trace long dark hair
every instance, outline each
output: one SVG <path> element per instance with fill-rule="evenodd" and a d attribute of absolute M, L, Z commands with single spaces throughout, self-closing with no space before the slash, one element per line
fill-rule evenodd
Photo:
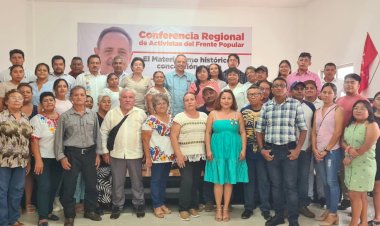
<path fill-rule="evenodd" d="M 280 61 L 279 66 L 280 68 L 280 65 L 284 63 L 288 65 L 290 69 L 289 74 L 291 74 L 291 65 L 289 61 L 285 59 L 285 60 Z M 278 73 L 278 76 L 276 77 L 282 76 L 280 74 L 280 70 Z"/>
<path fill-rule="evenodd" d="M 368 116 L 367 121 L 370 123 L 375 122 L 374 113 L 371 104 L 366 100 L 359 100 L 355 102 L 352 108 L 352 116 L 347 126 L 347 127 L 353 123 L 356 122 L 356 119 L 354 118 L 353 111 L 355 107 L 359 104 L 363 104 L 367 110 L 368 112 Z"/>
<path fill-rule="evenodd" d="M 221 92 L 215 102 L 214 106 L 214 110 L 221 110 L 221 108 L 222 108 L 220 103 L 222 95 L 225 93 L 227 93 L 231 94 L 233 101 L 232 105 L 231 106 L 231 110 L 237 111 L 238 108 L 236 99 L 232 91 L 233 90 L 227 89 L 226 89 L 222 91 Z"/>
<path fill-rule="evenodd" d="M 213 63 L 209 65 L 208 68 L 208 70 L 211 78 L 211 76 L 210 69 L 212 65 L 213 65 L 217 66 L 218 70 L 218 79 L 223 81 L 224 79 L 224 78 L 221 66 L 219 64 Z"/>
<path fill-rule="evenodd" d="M 210 73 L 206 66 L 202 65 L 201 65 L 197 67 L 196 70 L 196 79 L 195 83 L 196 87 L 196 90 L 194 94 L 197 95 L 198 95 L 198 94 L 200 91 L 200 81 L 198 77 L 198 73 L 200 73 L 204 68 L 207 72 L 208 76 L 207 80 L 210 80 L 211 78 L 211 77 Z"/>

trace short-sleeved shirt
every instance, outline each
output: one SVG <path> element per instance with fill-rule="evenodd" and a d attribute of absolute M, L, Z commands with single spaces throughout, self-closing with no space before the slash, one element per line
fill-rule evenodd
<path fill-rule="evenodd" d="M 260 112 L 260 117 L 257 124 L 256 131 L 260 133 L 265 133 L 265 142 L 272 144 L 279 145 L 284 145 L 293 142 L 297 142 L 296 132 L 297 128 L 301 131 L 308 130 L 305 122 L 303 110 L 299 101 L 288 97 L 283 103 L 279 104 L 276 103 L 274 98 L 265 103 L 262 108 Z"/>
<path fill-rule="evenodd" d="M 256 139 L 256 125 L 260 115 L 260 110 L 253 110 L 251 105 L 249 105 L 241 109 L 241 111 L 245 124 L 246 135 L 247 139 L 247 143 L 246 154 L 247 158 L 252 159 L 257 159 L 260 155 L 261 154 L 257 153 L 257 147 L 258 147 Z"/>
<path fill-rule="evenodd" d="M 55 158 L 54 149 L 54 136 L 58 123 L 58 119 L 50 119 L 45 116 L 41 114 L 38 114 L 32 118 L 30 122 L 34 130 L 33 131 L 32 137 L 39 140 L 39 146 L 42 159 L 43 158 Z"/>
<path fill-rule="evenodd" d="M 184 94 L 189 91 L 188 90 L 191 84 L 192 83 L 196 80 L 194 75 L 190 73 L 186 72 L 182 76 L 178 76 L 175 71 L 168 73 L 165 78 L 165 87 L 169 92 L 172 99 L 172 112 L 174 116 L 179 113 L 184 111 L 184 107 L 183 98 Z"/>
<path fill-rule="evenodd" d="M 361 100 L 367 100 L 367 99 L 358 94 L 354 96 L 344 96 L 340 98 L 336 101 L 337 105 L 343 108 L 344 112 L 344 126 L 347 126 L 352 116 L 352 108 L 356 101 Z"/>
<path fill-rule="evenodd" d="M 314 115 L 315 110 L 316 112 L 315 106 L 311 103 L 307 101 L 303 101 L 301 105 L 301 106 L 303 110 L 305 122 L 308 130 L 307 129 L 307 134 L 303 145 L 301 148 L 302 151 L 305 151 L 310 147 L 311 143 L 312 124 Z M 299 132 L 300 132 L 297 128 L 297 134 L 296 132 L 297 137 L 299 136 Z"/>
<path fill-rule="evenodd" d="M 27 165 L 29 157 L 29 140 L 32 134 L 33 130 L 31 126 L 27 117 L 22 112 L 21 118 L 17 121 L 13 115 L 7 110 L 3 110 L 0 114 L 0 167 L 16 168 L 17 167 L 24 167 Z"/>
<path fill-rule="evenodd" d="M 152 134 L 149 145 L 149 150 L 151 157 L 153 163 L 162 163 L 173 162 L 175 159 L 174 152 L 171 144 L 170 135 L 170 129 L 173 123 L 173 118 L 170 116 L 169 124 L 161 121 L 153 115 L 149 115 L 142 127 L 142 131 L 152 131 Z"/>
<path fill-rule="evenodd" d="M 205 133 L 207 116 L 204 112 L 199 112 L 199 118 L 191 118 L 187 116 L 185 112 L 181 112 L 174 117 L 174 122 L 178 123 L 181 127 L 178 141 L 180 146 L 180 149 L 183 155 L 190 161 L 198 161 L 205 158 Z"/>

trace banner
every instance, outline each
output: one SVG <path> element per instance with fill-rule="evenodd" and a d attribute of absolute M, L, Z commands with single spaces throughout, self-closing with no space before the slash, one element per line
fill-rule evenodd
<path fill-rule="evenodd" d="M 359 91 L 359 93 L 367 89 L 369 85 L 370 73 L 369 68 L 370 70 L 370 66 L 376 57 L 378 53 L 376 48 L 373 43 L 369 33 L 367 33 L 362 57 L 361 70 L 360 74 L 361 80 Z"/>
<path fill-rule="evenodd" d="M 140 57 L 144 59 L 145 63 L 145 69 L 143 74 L 146 76 L 152 76 L 153 72 L 160 70 L 165 73 L 174 70 L 174 58 L 179 54 L 183 54 L 187 56 L 188 60 L 187 72 L 195 73 L 196 66 L 203 65 L 207 65 L 214 63 L 220 64 L 223 70 L 227 69 L 227 58 L 229 53 L 235 53 L 239 55 L 240 61 L 239 69 L 244 71 L 247 66 L 251 65 L 252 37 L 252 29 L 249 27 L 209 27 L 161 26 L 133 25 L 118 25 L 86 23 L 78 23 L 78 55 L 86 62 L 87 57 L 93 54 L 98 54 L 101 58 L 102 64 L 101 73 L 106 74 L 112 72 L 112 60 L 114 56 L 121 55 L 127 59 L 126 72 L 130 74 L 130 62 L 135 57 Z"/>

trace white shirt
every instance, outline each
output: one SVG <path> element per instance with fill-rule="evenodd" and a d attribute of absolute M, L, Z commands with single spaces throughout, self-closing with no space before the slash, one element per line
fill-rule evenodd
<path fill-rule="evenodd" d="M 79 75 L 78 74 L 75 85 L 79 85 L 83 86 L 86 90 L 86 94 L 91 96 L 93 98 L 94 102 L 95 103 L 97 102 L 98 98 L 98 97 L 106 87 L 107 83 L 107 76 L 99 74 L 100 75 L 93 75 L 89 73 L 84 73 Z M 98 108 L 97 104 L 95 104 L 94 105 L 92 109 L 92 110 L 96 112 Z"/>
<path fill-rule="evenodd" d="M 332 83 L 337 87 L 337 98 L 342 97 L 340 96 L 345 96 L 344 89 L 343 90 L 343 85 L 344 81 L 342 80 L 340 80 L 335 77 L 334 78 L 331 82 Z M 327 83 L 323 78 L 321 81 L 322 86 L 326 83 Z"/>
<path fill-rule="evenodd" d="M 246 90 L 244 85 L 240 83 L 238 83 L 236 87 L 232 90 L 228 85 L 221 90 L 231 89 L 235 97 L 238 107 L 238 111 L 239 111 L 249 103 L 246 96 Z"/>
<path fill-rule="evenodd" d="M 128 118 L 124 121 L 117 134 L 115 140 L 114 145 L 114 149 L 110 153 L 110 157 L 121 159 L 138 159 L 143 157 L 143 151 L 141 135 L 142 126 L 145 121 L 147 117 L 144 111 L 134 106 L 128 113 Z M 113 127 L 115 127 L 124 117 L 124 116 L 119 106 L 118 108 L 111 109 L 106 115 L 103 122 L 100 130 L 101 134 L 102 142 L 102 148 L 105 153 L 109 153 L 109 150 L 107 148 L 107 141 L 109 133 Z"/>
<path fill-rule="evenodd" d="M 22 83 L 26 83 L 33 82 L 36 80 L 36 77 L 34 73 L 28 70 L 24 69 L 24 77 L 21 81 Z M 8 69 L 4 70 L 1 72 L 0 73 L 0 82 L 4 82 L 9 81 L 11 80 L 10 71 L 9 67 Z"/>
<path fill-rule="evenodd" d="M 68 89 L 68 93 L 70 93 L 71 88 L 74 86 L 76 81 L 74 77 L 70 75 L 67 74 L 57 75 L 53 73 L 51 74 L 50 74 L 48 79 L 50 80 L 48 81 L 53 81 L 53 82 L 58 79 L 63 79 L 67 81 L 65 82 L 67 82 L 69 86 Z"/>
<path fill-rule="evenodd" d="M 43 158 L 50 158 L 55 159 L 54 146 L 54 136 L 57 124 L 53 122 L 54 121 L 40 114 L 35 115 L 30 121 L 30 123 L 32 126 L 34 130 L 32 136 L 33 136 L 39 139 L 39 147 L 42 159 Z"/>
<path fill-rule="evenodd" d="M 303 145 L 301 148 L 302 151 L 306 151 L 310 146 L 311 145 L 312 123 L 314 111 L 310 108 L 308 104 L 307 104 L 303 101 L 301 105 L 302 109 L 303 109 L 304 117 L 307 128 L 307 132 L 305 140 Z M 297 128 L 296 135 L 298 138 L 299 136 L 299 131 Z M 313 103 L 308 102 L 311 104 Z"/>
<path fill-rule="evenodd" d="M 120 105 L 119 96 L 120 96 L 119 92 L 123 89 L 120 87 L 119 86 L 119 91 L 115 92 L 111 90 L 108 88 L 103 89 L 102 95 L 103 94 L 108 94 L 106 95 L 110 96 L 111 100 L 111 109 L 116 108 L 114 107 L 119 107 Z"/>

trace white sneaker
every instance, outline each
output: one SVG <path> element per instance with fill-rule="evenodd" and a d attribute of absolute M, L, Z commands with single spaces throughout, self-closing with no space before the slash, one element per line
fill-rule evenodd
<path fill-rule="evenodd" d="M 53 205 L 53 212 L 58 212 L 62 210 L 63 210 L 63 208 L 60 202 L 58 197 L 55 197 Z"/>

